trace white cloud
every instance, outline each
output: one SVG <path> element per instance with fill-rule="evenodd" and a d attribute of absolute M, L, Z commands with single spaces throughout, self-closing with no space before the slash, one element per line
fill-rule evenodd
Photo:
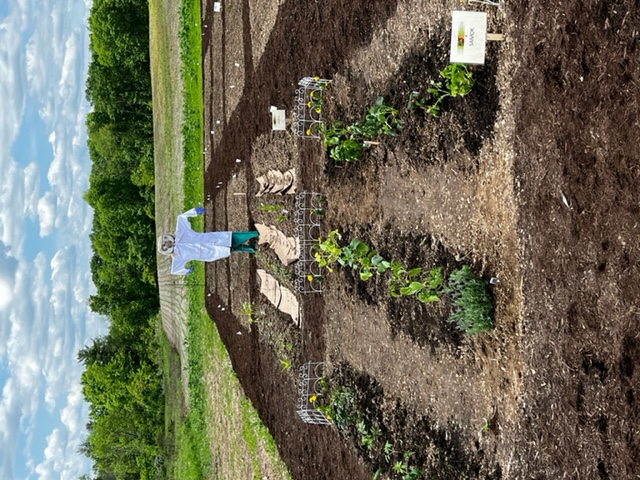
<path fill-rule="evenodd" d="M 66 98 L 77 91 L 76 84 L 76 76 L 78 69 L 77 61 L 78 51 L 77 39 L 75 35 L 71 35 L 66 40 L 64 48 L 64 58 L 62 63 L 61 76 L 59 82 L 59 94 L 62 99 Z"/>
<path fill-rule="evenodd" d="M 35 162 L 32 162 L 23 169 L 23 183 L 24 195 L 23 210 L 24 214 L 31 218 L 36 218 L 37 210 L 39 183 L 39 168 Z"/>
<path fill-rule="evenodd" d="M 45 237 L 51 234 L 54 228 L 56 219 L 56 206 L 57 200 L 53 192 L 49 191 L 38 200 L 37 209 L 40 228 L 40 236 Z"/>
<path fill-rule="evenodd" d="M 24 110 L 26 101 L 26 96 L 23 88 L 25 72 L 23 65 L 23 55 L 20 49 L 20 40 L 25 27 L 23 12 L 18 8 L 12 8 L 9 13 L 0 23 L 0 99 L 2 99 L 2 115 L 0 115 L 0 153 L 9 151 L 18 130 Z M 0 171 L 4 171 L 9 160 L 5 155 L 0 155 Z"/>
<path fill-rule="evenodd" d="M 20 246 L 24 239 L 24 230 L 22 226 L 23 221 L 22 217 L 23 207 L 23 180 L 21 176 L 21 169 L 12 161 L 9 160 L 2 171 L 2 182 L 0 182 L 0 241 L 5 245 L 9 246 L 13 255 L 19 255 Z"/>
<path fill-rule="evenodd" d="M 0 338 L 4 339 L 9 338 L 11 331 L 11 325 L 9 318 L 8 310 L 12 302 L 15 295 L 15 284 L 16 274 L 18 267 L 18 261 L 7 253 L 9 249 L 0 241 Z M 0 341 L 0 359 L 4 356 L 6 348 L 6 342 Z"/>
<path fill-rule="evenodd" d="M 63 461 L 65 457 L 66 432 L 56 427 L 47 438 L 47 445 L 44 451 L 44 461 L 40 464 L 35 469 L 38 474 L 40 479 L 48 479 L 53 478 L 52 471 L 60 471 L 64 465 Z"/>
<path fill-rule="evenodd" d="M 18 267 L 18 261 L 14 258 L 7 254 L 7 249 L 1 241 L 0 244 L 0 311 L 5 310 L 10 305 L 14 295 L 14 288 L 16 272 Z"/>
<path fill-rule="evenodd" d="M 13 478 L 13 466 L 15 457 L 20 420 L 21 415 L 20 410 L 19 401 L 16 395 L 14 382 L 10 377 L 3 387 L 0 402 L 0 444 L 2 447 L 0 450 L 0 478 L 7 479 Z"/>
<path fill-rule="evenodd" d="M 13 298 L 13 289 L 11 284 L 3 278 L 0 277 L 0 311 L 5 311 L 10 304 Z"/>

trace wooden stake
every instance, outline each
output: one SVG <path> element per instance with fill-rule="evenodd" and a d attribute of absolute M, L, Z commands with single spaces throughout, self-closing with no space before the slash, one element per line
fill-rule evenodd
<path fill-rule="evenodd" d="M 503 34 L 493 33 L 487 33 L 486 36 L 486 40 L 489 41 L 501 41 L 504 39 L 504 35 Z"/>

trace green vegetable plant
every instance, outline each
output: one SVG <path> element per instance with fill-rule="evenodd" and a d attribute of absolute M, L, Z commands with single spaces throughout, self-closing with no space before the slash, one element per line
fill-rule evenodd
<path fill-rule="evenodd" d="M 386 260 L 376 251 L 360 240 L 355 239 L 345 246 L 340 246 L 338 242 L 342 237 L 335 229 L 329 235 L 326 240 L 319 242 L 315 258 L 320 267 L 326 267 L 330 271 L 333 263 L 358 271 L 359 277 L 363 282 L 369 279 L 374 275 L 379 275 L 389 272 L 389 294 L 394 297 L 405 296 L 414 296 L 423 303 L 438 301 L 443 291 L 444 285 L 441 267 L 436 267 L 426 271 L 421 268 L 406 269 L 398 260 Z"/>
<path fill-rule="evenodd" d="M 263 213 L 267 212 L 270 213 L 277 213 L 282 212 L 284 208 L 282 205 L 276 204 L 265 204 L 261 203 L 258 207 L 258 210 Z"/>
<path fill-rule="evenodd" d="M 398 111 L 394 108 L 385 104 L 383 96 L 378 96 L 374 105 L 370 107 L 366 115 L 364 124 L 356 123 L 347 128 L 352 133 L 373 139 L 382 134 L 392 136 L 396 136 L 401 127 L 400 121 L 398 117 Z"/>
<path fill-rule="evenodd" d="M 361 419 L 357 422 L 356 426 L 357 430 L 361 437 L 360 445 L 364 447 L 370 451 L 375 447 L 376 442 L 382 433 L 380 429 L 376 427 L 367 428 L 365 421 Z"/>
<path fill-rule="evenodd" d="M 444 284 L 441 267 L 435 267 L 425 272 L 419 267 L 407 270 L 396 262 L 391 265 L 392 275 L 389 282 L 389 287 L 390 295 L 394 297 L 415 295 L 417 299 L 423 303 L 435 302 L 439 300 L 443 292 Z"/>
<path fill-rule="evenodd" d="M 334 230 L 330 232 L 325 240 L 319 239 L 317 247 L 317 250 L 314 255 L 315 260 L 321 268 L 325 268 L 330 272 L 332 272 L 332 265 L 341 259 L 342 249 L 338 242 L 342 237 L 338 230 Z"/>
<path fill-rule="evenodd" d="M 323 391 L 315 406 L 318 411 L 322 412 L 327 419 L 332 420 L 339 429 L 345 429 L 355 424 L 358 418 L 355 405 L 355 391 L 350 387 L 346 385 L 336 385 L 331 387 L 325 382 L 321 382 L 320 385 Z"/>
<path fill-rule="evenodd" d="M 484 422 L 482 427 L 482 431 L 483 433 L 487 433 L 490 431 L 490 427 L 489 420 L 486 418 L 483 419 Z"/>
<path fill-rule="evenodd" d="M 376 139 L 381 135 L 395 136 L 402 126 L 396 109 L 385 104 L 383 96 L 378 96 L 374 105 L 367 111 L 364 123 L 356 122 L 346 127 L 340 120 L 327 127 L 320 125 L 320 135 L 323 141 L 323 145 L 333 160 L 339 162 L 343 161 L 350 162 L 359 160 L 364 149 L 376 144 Z"/>
<path fill-rule="evenodd" d="M 488 283 L 475 276 L 469 266 L 465 265 L 450 274 L 448 282 L 447 292 L 450 296 L 453 310 L 447 321 L 456 324 L 458 329 L 468 334 L 479 333 L 493 328 L 493 304 Z"/>
<path fill-rule="evenodd" d="M 402 475 L 402 480 L 415 480 L 421 476 L 424 472 L 416 467 L 409 464 L 409 459 L 413 456 L 414 452 L 408 451 L 403 454 L 402 460 L 398 460 L 393 464 L 392 469 L 395 473 Z"/>
<path fill-rule="evenodd" d="M 469 93 L 474 85 L 474 81 L 472 72 L 465 64 L 450 64 L 438 73 L 443 80 L 438 82 L 431 80 L 430 86 L 427 90 L 435 100 L 436 102 L 426 107 L 426 111 L 435 117 L 438 117 L 440 113 L 440 105 L 443 100 L 448 97 L 461 97 Z"/>
<path fill-rule="evenodd" d="M 314 257 L 320 268 L 325 268 L 331 273 L 334 263 L 357 271 L 360 279 L 365 282 L 374 275 L 388 274 L 389 294 L 393 297 L 413 296 L 422 303 L 438 302 L 446 293 L 451 297 L 452 312 L 447 321 L 456 324 L 461 331 L 468 334 L 475 334 L 493 328 L 493 303 L 488 283 L 475 276 L 468 265 L 452 271 L 446 283 L 443 275 L 442 268 L 438 266 L 428 269 L 417 267 L 409 269 L 396 260 L 387 260 L 376 251 L 360 240 L 354 239 L 344 246 L 340 244 L 342 237 L 338 230 L 332 230 L 325 240 L 319 239 Z"/>
<path fill-rule="evenodd" d="M 395 451 L 392 443 L 388 441 L 386 441 L 383 447 L 383 451 L 385 460 L 388 464 L 391 460 L 391 457 L 396 453 Z"/>

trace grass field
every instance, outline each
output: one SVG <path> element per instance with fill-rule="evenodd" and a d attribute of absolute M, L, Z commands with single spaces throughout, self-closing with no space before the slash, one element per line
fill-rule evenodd
<path fill-rule="evenodd" d="M 187 323 L 186 353 L 187 363 L 185 373 L 178 354 L 161 327 L 162 321 L 158 320 L 166 403 L 164 436 L 163 443 L 165 477 L 170 479 L 239 478 L 290 478 L 285 465 L 279 458 L 275 443 L 248 400 L 243 394 L 224 346 L 213 323 L 204 309 L 204 268 L 199 264 L 185 282 L 187 310 L 181 320 Z M 159 230 L 169 227 L 175 220 L 175 214 L 202 203 L 203 195 L 202 136 L 202 85 L 199 17 L 200 11 L 199 2 L 185 1 L 179 7 L 167 0 L 151 0 L 150 6 L 151 69 L 154 94 L 154 121 L 156 176 L 156 218 Z M 193 228 L 203 228 L 202 218 L 197 218 Z M 183 391 L 186 383 L 189 391 Z"/>

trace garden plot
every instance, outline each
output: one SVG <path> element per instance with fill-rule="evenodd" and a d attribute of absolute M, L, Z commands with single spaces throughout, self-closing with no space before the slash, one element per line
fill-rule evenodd
<path fill-rule="evenodd" d="M 300 190 L 319 192 L 325 200 L 322 239 L 337 228 L 346 242 L 357 239 L 376 249 L 382 257 L 420 268 L 442 267 L 445 275 L 465 265 L 486 282 L 491 276 L 495 327 L 477 335 L 465 335 L 446 320 L 453 310 L 447 294 L 439 302 L 423 303 L 411 296 L 392 298 L 384 275 L 361 281 L 357 272 L 339 266 L 322 274 L 322 294 L 298 294 L 304 320 L 300 329 L 261 296 L 253 271 L 264 268 L 283 284 L 295 285 L 295 266 L 282 267 L 267 249 L 241 267 L 233 260 L 208 267 L 208 309 L 226 344 L 242 385 L 271 431 L 294 477 L 370 479 L 378 470 L 381 478 L 531 478 L 543 472 L 551 479 L 573 471 L 578 478 L 627 478 L 638 474 L 637 401 L 639 345 L 637 338 L 638 215 L 639 61 L 637 38 L 640 20 L 632 2 L 621 2 L 614 8 L 579 3 L 493 6 L 452 2 L 395 1 L 306 3 L 273 1 L 238 4 L 243 22 L 220 21 L 226 41 L 220 57 L 204 58 L 205 85 L 232 61 L 230 52 L 243 52 L 244 89 L 232 112 L 220 110 L 237 92 L 222 87 L 205 96 L 205 134 L 219 117 L 227 118 L 217 142 L 206 154 L 206 193 L 238 172 L 237 157 L 246 180 L 246 209 L 232 205 L 230 196 L 207 217 L 207 230 L 270 221 L 289 236 L 295 233 L 295 222 L 260 209 L 265 203 L 293 212 L 295 199 L 285 196 L 255 196 L 259 185 L 251 180 L 269 170 L 296 169 Z M 382 135 L 361 152 L 359 161 L 333 162 L 320 140 L 296 139 L 291 132 L 271 132 L 270 105 L 292 112 L 298 80 L 310 75 L 332 80 L 321 96 L 324 124 L 361 122 L 378 97 L 398 111 L 401 127 L 395 136 Z M 428 90 L 448 63 L 452 8 L 487 11 L 489 30 L 505 34 L 505 41 L 488 43 L 485 65 L 472 67 L 474 84 L 467 96 L 443 98 L 438 118 L 410 99 L 431 101 Z M 324 362 L 327 393 L 314 400 L 335 425 L 307 425 L 297 416 L 298 367 L 308 362 Z M 343 406 L 341 419 L 328 409 L 331 392 L 337 392 L 332 407 Z M 255 320 L 241 319 L 249 297 Z M 232 308 L 219 312 L 220 290 Z M 262 7 L 269 21 L 255 27 Z"/>

